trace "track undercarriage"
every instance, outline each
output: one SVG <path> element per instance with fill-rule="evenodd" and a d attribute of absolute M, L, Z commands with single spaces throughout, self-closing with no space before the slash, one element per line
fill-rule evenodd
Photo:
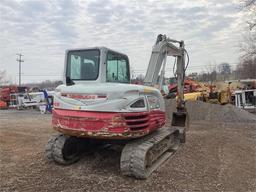
<path fill-rule="evenodd" d="M 135 140 L 126 144 L 122 152 L 120 166 L 122 174 L 127 176 L 131 176 L 140 179 L 145 179 L 175 152 L 178 148 L 181 142 L 182 133 L 180 134 L 178 129 L 173 129 L 165 127 L 143 138 Z"/>
<path fill-rule="evenodd" d="M 177 150 L 181 143 L 185 143 L 185 133 L 187 125 L 186 120 L 187 118 L 186 113 L 181 113 L 177 115 L 179 113 L 174 113 L 171 127 L 164 127 L 146 136 L 136 139 L 125 141 L 125 143 L 121 142 L 121 145 L 124 145 L 121 155 L 120 165 L 121 173 L 126 176 L 134 177 L 140 179 L 145 179 L 165 161 Z M 68 165 L 76 162 L 81 158 L 83 153 L 90 151 L 95 151 L 97 147 L 109 144 L 107 140 L 102 140 L 83 138 L 61 134 L 52 137 L 48 142 L 46 146 L 46 155 L 48 159 L 54 161 L 59 164 Z M 114 144 L 111 141 L 110 144 Z"/>

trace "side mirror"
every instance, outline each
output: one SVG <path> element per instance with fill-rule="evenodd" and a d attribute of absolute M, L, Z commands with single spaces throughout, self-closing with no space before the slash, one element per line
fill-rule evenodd
<path fill-rule="evenodd" d="M 69 86 L 74 85 L 75 84 L 73 80 L 68 76 L 66 78 L 66 85 Z"/>

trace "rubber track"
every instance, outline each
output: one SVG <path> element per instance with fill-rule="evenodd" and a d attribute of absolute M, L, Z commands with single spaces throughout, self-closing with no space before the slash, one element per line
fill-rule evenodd
<path fill-rule="evenodd" d="M 60 135 L 53 135 L 48 141 L 45 148 L 45 154 L 46 158 L 50 161 L 54 161 L 52 154 L 53 146 L 56 141 Z"/>
<path fill-rule="evenodd" d="M 135 140 L 125 145 L 125 146 L 122 152 L 120 166 L 122 174 L 127 176 L 131 176 L 140 179 L 145 179 L 165 161 L 171 156 L 178 147 L 178 143 L 175 144 L 175 140 L 177 142 L 177 141 L 174 137 L 174 130 L 170 130 L 172 129 L 166 127 L 159 130 L 143 138 Z M 168 150 L 162 151 L 159 152 L 160 157 L 149 167 L 146 168 L 146 158 L 147 152 L 151 150 L 157 144 L 162 142 L 160 141 L 166 140 L 164 139 L 169 139 L 170 144 L 170 148 Z"/>
<path fill-rule="evenodd" d="M 48 159 L 54 161 L 59 164 L 66 165 L 68 165 L 74 163 L 80 159 L 80 157 L 79 155 L 74 157 L 75 158 L 69 159 L 64 159 L 62 151 L 64 147 L 66 141 L 71 138 L 70 136 L 62 134 L 58 134 L 60 135 L 53 136 L 48 142 L 46 146 L 46 155 Z"/>

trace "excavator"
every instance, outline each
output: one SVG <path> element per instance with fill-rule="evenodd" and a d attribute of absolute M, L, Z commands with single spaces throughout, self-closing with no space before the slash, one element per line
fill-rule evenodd
<path fill-rule="evenodd" d="M 186 111 L 184 99 L 184 85 L 185 71 L 187 67 L 185 60 L 188 55 L 184 47 L 184 42 L 171 39 L 165 35 L 159 34 L 153 48 L 143 85 L 137 85 L 131 84 L 130 69 L 129 59 L 126 55 L 104 47 L 97 47 L 81 49 L 74 49 L 66 51 L 65 61 L 64 84 L 57 87 L 55 91 L 53 108 L 52 113 L 52 126 L 59 133 L 50 138 L 46 146 L 46 156 L 50 161 L 54 161 L 58 164 L 67 165 L 74 163 L 79 160 L 85 151 L 92 151 L 102 145 L 122 145 L 122 149 L 120 161 L 120 168 L 122 175 L 133 177 L 140 179 L 145 179 L 171 156 L 185 140 L 188 126 L 188 115 Z M 165 99 L 161 94 L 161 89 L 164 78 L 166 62 L 168 56 L 175 57 L 176 61 L 177 89 L 177 104 L 175 112 L 171 114 L 170 109 L 166 108 L 165 103 Z M 172 121 L 168 121 L 167 116 L 172 116 Z"/>

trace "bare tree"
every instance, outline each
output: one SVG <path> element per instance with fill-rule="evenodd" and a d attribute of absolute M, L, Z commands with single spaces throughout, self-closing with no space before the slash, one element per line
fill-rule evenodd
<path fill-rule="evenodd" d="M 219 71 L 218 78 L 220 80 L 224 80 L 224 81 L 229 79 L 231 74 L 231 67 L 229 63 L 222 63 L 218 65 L 218 73 Z"/>
<path fill-rule="evenodd" d="M 243 37 L 244 41 L 241 43 L 240 50 L 242 53 L 242 57 L 240 58 L 244 59 L 248 59 L 256 56 L 256 30 L 255 32 L 251 32 L 245 36 Z"/>
<path fill-rule="evenodd" d="M 249 58 L 243 59 L 239 65 L 238 64 L 236 72 L 239 79 L 248 79 L 246 78 L 256 79 L 256 57 L 252 58 Z"/>
<path fill-rule="evenodd" d="M 35 90 L 45 89 L 49 90 L 53 90 L 59 85 L 63 84 L 64 83 L 60 80 L 46 80 L 44 81 L 43 81 L 39 83 L 28 83 L 24 85 L 28 87 L 29 87 Z"/>
<path fill-rule="evenodd" d="M 250 30 L 252 30 L 256 28 L 256 0 L 241 0 L 242 5 L 242 9 L 249 13 L 251 16 L 251 18 L 247 22 L 249 25 Z"/>
<path fill-rule="evenodd" d="M 248 13 L 249 18 L 248 19 L 247 23 L 249 24 L 249 28 L 250 30 L 244 38 L 240 45 L 240 51 L 241 53 L 240 62 L 237 66 L 236 71 L 236 77 L 241 79 L 246 78 L 256 78 L 256 0 L 239 0 L 242 4 L 242 10 Z"/>
<path fill-rule="evenodd" d="M 209 63 L 208 67 L 207 65 L 206 68 L 207 73 L 202 76 L 206 77 L 207 82 L 208 81 L 210 81 L 211 84 L 217 80 L 217 77 L 216 64 L 212 63 Z"/>
<path fill-rule="evenodd" d="M 219 72 L 222 74 L 230 74 L 231 72 L 231 67 L 229 63 L 222 63 L 218 65 Z"/>

